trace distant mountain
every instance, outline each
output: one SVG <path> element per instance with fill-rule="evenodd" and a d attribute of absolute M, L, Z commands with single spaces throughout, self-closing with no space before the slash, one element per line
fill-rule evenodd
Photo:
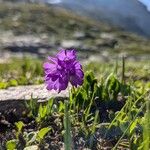
<path fill-rule="evenodd" d="M 77 13 L 81 15 L 85 15 L 93 18 L 94 19 L 110 22 L 108 23 L 113 24 L 121 27 L 126 30 L 131 31 L 133 31 L 141 35 L 147 36 L 150 37 L 150 12 L 148 12 L 146 6 L 137 0 L 62 0 L 62 2 L 60 5 Z"/>
<path fill-rule="evenodd" d="M 80 15 L 87 16 L 100 21 L 104 21 L 112 25 L 112 24 L 121 27 L 127 31 L 132 31 L 145 36 L 150 37 L 150 10 L 150 0 L 0 0 L 0 1 L 4 1 L 31 2 L 47 3 L 52 4 L 56 4 L 64 8 L 69 9 L 76 13 Z"/>

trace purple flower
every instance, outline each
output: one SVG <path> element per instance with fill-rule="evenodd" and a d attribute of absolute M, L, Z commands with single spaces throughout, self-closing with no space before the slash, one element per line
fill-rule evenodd
<path fill-rule="evenodd" d="M 84 73 L 83 73 L 81 64 L 77 61 L 76 52 L 73 50 L 62 50 L 55 56 L 57 57 L 48 57 L 48 62 L 45 62 L 43 66 L 44 67 L 45 75 L 45 83 L 47 84 L 47 88 L 48 90 L 52 90 L 53 89 L 58 91 L 59 93 L 61 90 L 65 90 L 67 88 L 69 81 L 73 86 L 77 87 L 78 85 L 82 85 L 84 76 Z"/>

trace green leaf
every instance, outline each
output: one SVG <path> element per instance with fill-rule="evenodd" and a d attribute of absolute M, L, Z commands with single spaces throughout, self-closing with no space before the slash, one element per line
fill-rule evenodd
<path fill-rule="evenodd" d="M 59 107 L 59 111 L 60 113 L 63 109 L 64 111 L 64 103 L 60 101 Z"/>
<path fill-rule="evenodd" d="M 11 141 L 7 141 L 6 146 L 7 150 L 15 150 L 17 145 L 17 140 L 9 140 Z"/>
<path fill-rule="evenodd" d="M 37 138 L 39 141 L 43 139 L 46 134 L 52 129 L 48 127 L 44 127 L 46 128 L 43 128 L 39 131 L 37 135 L 38 137 Z"/>
<path fill-rule="evenodd" d="M 138 122 L 138 119 L 136 119 L 132 124 L 132 126 L 131 124 L 129 131 L 131 135 L 132 133 L 135 129 Z"/>
<path fill-rule="evenodd" d="M 43 118 L 44 120 L 47 114 L 47 109 L 48 109 L 46 104 L 46 106 L 42 106 L 42 104 L 40 104 L 40 107 L 39 107 L 37 121 L 40 122 Z"/>
<path fill-rule="evenodd" d="M 50 115 L 52 112 L 52 108 L 54 100 L 52 97 L 48 102 L 47 107 L 47 115 Z"/>
<path fill-rule="evenodd" d="M 116 99 L 120 90 L 120 83 L 116 77 L 115 77 L 113 73 L 111 73 L 108 77 L 105 82 L 105 88 L 107 92 L 108 95 L 109 93 L 109 99 L 111 99 L 115 98 Z M 111 98 L 110 95 L 114 96 Z"/>
<path fill-rule="evenodd" d="M 24 123 L 22 121 L 18 121 L 20 122 L 15 123 L 16 126 L 19 133 L 20 133 L 23 127 L 24 127 Z"/>
<path fill-rule="evenodd" d="M 17 80 L 13 79 L 9 81 L 9 86 L 17 86 L 18 84 Z"/>
<path fill-rule="evenodd" d="M 65 112 L 64 119 L 64 127 L 65 131 L 64 138 L 65 150 L 71 150 L 71 145 L 72 141 L 71 136 L 71 125 L 69 113 L 68 108 L 68 104 L 69 103 L 65 102 L 65 110 L 64 114 Z"/>
<path fill-rule="evenodd" d="M 6 82 L 0 82 L 0 89 L 6 89 L 8 87 L 8 83 Z"/>

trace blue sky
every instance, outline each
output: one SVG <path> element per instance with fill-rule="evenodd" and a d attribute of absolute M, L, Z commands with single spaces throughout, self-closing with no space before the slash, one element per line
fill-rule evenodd
<path fill-rule="evenodd" d="M 150 12 L 150 0 L 138 0 L 141 2 L 145 5 L 146 5 L 147 8 Z"/>

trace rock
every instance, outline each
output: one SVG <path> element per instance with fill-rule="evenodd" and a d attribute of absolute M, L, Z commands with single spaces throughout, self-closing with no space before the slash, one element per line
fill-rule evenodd
<path fill-rule="evenodd" d="M 47 100 L 53 97 L 68 97 L 68 93 L 67 90 L 63 91 L 60 93 L 59 94 L 55 91 L 48 91 L 45 86 L 44 84 L 40 85 L 31 85 L 25 86 L 11 87 L 7 89 L 0 90 L 0 103 L 1 101 L 22 100 L 30 100 L 31 98 L 36 99 L 38 99 L 40 101 Z"/>
<path fill-rule="evenodd" d="M 66 48 L 78 48 L 82 46 L 82 45 L 80 41 L 72 40 L 63 40 L 61 43 L 61 47 Z"/>
<path fill-rule="evenodd" d="M 8 34 L 1 36 L 0 41 L 3 46 L 10 46 L 14 45 L 21 46 L 38 45 L 40 43 L 42 43 L 41 39 L 37 37 L 30 35 L 15 36 L 10 34 L 9 36 L 9 34 L 7 35 Z"/>
<path fill-rule="evenodd" d="M 98 27 L 94 27 L 94 26 L 90 28 L 90 31 L 98 33 L 96 32 L 100 32 L 100 29 Z"/>
<path fill-rule="evenodd" d="M 48 38 L 49 37 L 45 34 L 42 34 L 37 37 L 38 36 L 30 35 L 25 35 L 15 36 L 13 33 L 9 32 L 2 32 L 0 37 L 0 48 L 7 49 L 10 47 L 14 47 L 18 48 L 17 47 L 21 49 L 21 48 L 25 47 L 26 48 L 35 47 L 39 48 L 38 47 L 42 48 L 45 47 L 53 47 L 55 45 L 56 39 L 54 37 Z"/>
<path fill-rule="evenodd" d="M 40 53 L 38 54 L 46 55 L 47 54 L 47 50 L 44 48 L 40 48 L 38 52 Z"/>
<path fill-rule="evenodd" d="M 31 97 L 34 101 L 38 101 L 38 103 L 44 102 L 50 99 L 50 98 L 54 98 L 55 101 L 59 103 L 59 101 L 63 101 L 67 99 L 68 99 L 68 95 L 69 95 L 67 90 L 63 91 L 62 92 L 58 94 L 57 92 L 53 91 L 48 91 L 45 87 L 45 85 L 41 84 L 43 85 L 31 85 L 25 86 L 11 87 L 7 89 L 1 90 L 0 91 L 0 111 L 1 113 L 7 111 L 5 110 L 16 111 L 18 115 L 19 114 L 22 114 L 23 111 L 26 110 L 26 105 L 25 105 L 28 100 L 31 100 Z"/>
<path fill-rule="evenodd" d="M 85 37 L 85 38 L 92 39 L 96 39 L 96 36 L 94 32 L 86 32 Z"/>
<path fill-rule="evenodd" d="M 71 26 L 75 26 L 77 23 L 76 24 L 75 20 L 69 20 L 68 24 Z"/>
<path fill-rule="evenodd" d="M 115 35 L 111 33 L 104 32 L 100 34 L 100 38 L 105 39 L 115 39 Z"/>
<path fill-rule="evenodd" d="M 0 63 L 5 63 L 7 58 L 8 59 L 14 57 L 20 58 L 27 57 L 32 55 L 32 57 L 39 58 L 37 57 L 41 58 L 45 57 L 50 53 L 52 52 L 51 49 L 57 49 L 58 46 L 54 43 L 56 43 L 56 41 L 55 37 L 47 38 L 49 37 L 45 34 L 42 34 L 37 37 L 38 36 L 32 35 L 25 35 L 15 36 L 13 33 L 9 32 L 2 32 L 0 38 Z"/>
<path fill-rule="evenodd" d="M 10 59 L 8 59 L 12 56 L 11 55 L 10 53 L 5 51 L 6 52 L 0 52 L 0 64 L 6 63 L 10 63 Z"/>
<path fill-rule="evenodd" d="M 83 32 L 76 31 L 73 36 L 73 38 L 78 39 L 76 40 L 81 40 L 85 39 L 85 33 Z"/>
<path fill-rule="evenodd" d="M 96 46 L 101 47 L 107 47 L 114 48 L 115 46 L 118 42 L 116 39 L 97 39 L 95 42 Z"/>
<path fill-rule="evenodd" d="M 33 146 L 29 146 L 25 148 L 23 149 L 25 150 L 39 150 L 39 147 L 36 145 L 31 145 Z"/>

